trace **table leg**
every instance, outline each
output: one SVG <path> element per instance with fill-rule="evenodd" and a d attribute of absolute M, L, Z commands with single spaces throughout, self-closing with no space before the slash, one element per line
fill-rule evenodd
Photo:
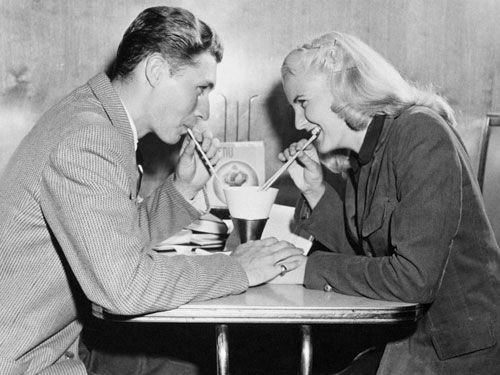
<path fill-rule="evenodd" d="M 301 363 L 301 375 L 312 375 L 312 357 L 313 353 L 312 352 L 311 327 L 310 325 L 301 325 L 300 327 L 302 340 Z"/>
<path fill-rule="evenodd" d="M 228 324 L 216 324 L 216 336 L 217 344 L 216 342 L 217 350 L 217 375 L 229 375 L 229 357 L 228 334 Z"/>

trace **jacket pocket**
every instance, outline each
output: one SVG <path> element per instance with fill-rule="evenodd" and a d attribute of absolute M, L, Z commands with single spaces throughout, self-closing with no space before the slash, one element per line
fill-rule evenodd
<path fill-rule="evenodd" d="M 394 208 L 394 204 L 392 204 L 388 197 L 385 199 L 380 199 L 372 203 L 369 208 L 369 212 L 365 216 L 363 220 L 362 234 L 365 238 L 369 236 L 376 231 L 383 227 L 384 224 L 390 217 Z"/>
<path fill-rule="evenodd" d="M 496 339 L 493 330 L 493 324 L 489 316 L 485 315 L 481 315 L 469 319 L 466 323 L 461 326 L 453 325 L 453 327 L 449 326 L 444 326 L 441 328 L 432 328 L 430 331 L 433 345 L 439 358 L 443 360 L 474 352 L 480 350 L 490 348 L 496 344 Z"/>

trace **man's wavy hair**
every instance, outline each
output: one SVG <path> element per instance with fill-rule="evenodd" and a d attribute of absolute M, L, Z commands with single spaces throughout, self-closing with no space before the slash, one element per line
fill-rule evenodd
<path fill-rule="evenodd" d="M 154 53 L 159 53 L 167 60 L 171 68 L 172 75 L 185 66 L 195 66 L 197 62 L 197 56 L 206 51 L 212 54 L 218 63 L 223 58 L 223 48 L 217 34 L 205 23 L 197 18 L 190 12 L 182 8 L 159 6 L 145 9 L 138 15 L 125 32 L 118 48 L 116 58 L 110 73 L 110 79 L 126 78 L 143 59 Z"/>
<path fill-rule="evenodd" d="M 445 99 L 435 93 L 430 89 L 421 89 L 407 82 L 389 62 L 362 41 L 355 37 L 344 33 L 334 32 L 324 35 L 290 52 L 285 59 L 282 66 L 282 76 L 294 75 L 312 68 L 319 72 L 325 73 L 330 81 L 330 85 L 334 100 L 331 108 L 353 128 L 359 130 L 368 126 L 373 116 L 380 114 L 396 116 L 408 108 L 417 105 L 428 107 L 434 110 L 451 126 L 455 126 L 456 122 L 453 111 Z"/>

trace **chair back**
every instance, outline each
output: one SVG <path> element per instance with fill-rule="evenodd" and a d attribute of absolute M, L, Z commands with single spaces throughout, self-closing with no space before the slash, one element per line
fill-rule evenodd
<path fill-rule="evenodd" d="M 481 150 L 478 173 L 478 180 L 482 191 L 487 213 L 496 236 L 497 242 L 500 243 L 500 113 L 491 113 L 487 115 L 487 124 L 486 133 Z"/>

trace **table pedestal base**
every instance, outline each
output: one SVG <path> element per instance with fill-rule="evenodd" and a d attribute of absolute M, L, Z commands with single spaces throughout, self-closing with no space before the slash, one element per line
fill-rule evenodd
<path fill-rule="evenodd" d="M 216 324 L 216 336 L 217 358 L 217 375 L 229 375 L 229 347 L 228 342 L 229 330 L 227 324 Z M 313 351 L 312 347 L 311 330 L 311 325 L 300 325 L 302 343 L 301 358 L 301 375 L 312 375 L 312 355 Z"/>
<path fill-rule="evenodd" d="M 217 371 L 218 375 L 229 375 L 229 356 L 228 333 L 228 324 L 216 324 L 216 336 L 217 358 Z"/>
<path fill-rule="evenodd" d="M 300 328 L 302 341 L 301 360 L 301 375 L 312 375 L 312 360 L 313 352 L 311 334 L 311 325 L 301 325 Z"/>

